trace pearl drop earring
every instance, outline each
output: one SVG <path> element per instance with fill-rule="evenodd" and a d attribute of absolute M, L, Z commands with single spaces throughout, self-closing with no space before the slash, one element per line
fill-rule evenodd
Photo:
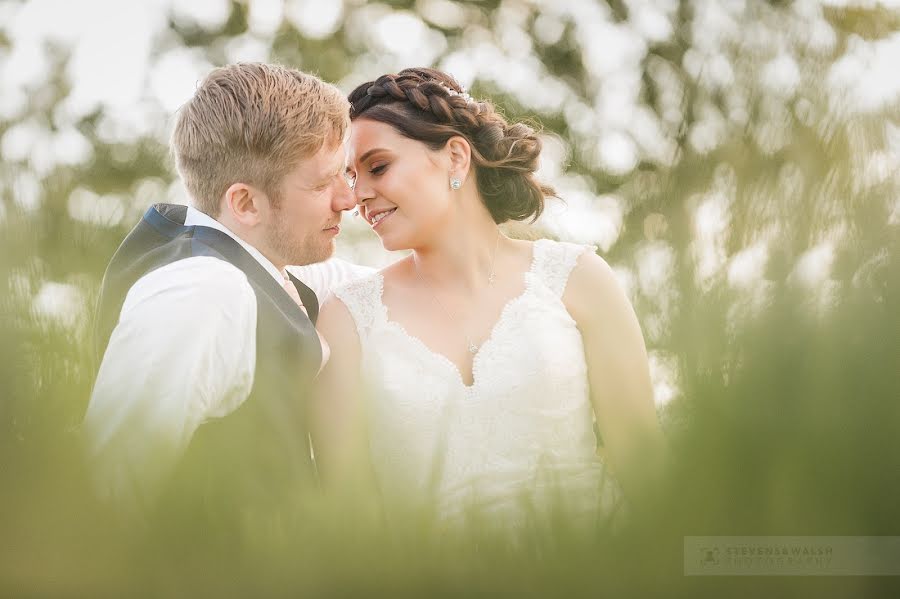
<path fill-rule="evenodd" d="M 455 177 L 451 177 L 450 180 L 450 185 L 451 189 L 456 190 L 460 189 L 462 183 L 460 179 Z"/>

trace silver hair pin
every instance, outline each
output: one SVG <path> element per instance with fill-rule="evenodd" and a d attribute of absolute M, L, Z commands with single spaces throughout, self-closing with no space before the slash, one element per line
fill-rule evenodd
<path fill-rule="evenodd" d="M 474 101 L 473 99 L 463 87 L 461 92 L 457 91 L 454 89 L 443 83 L 439 84 L 445 89 L 450 96 L 458 96 L 463 98 L 467 102 Z"/>

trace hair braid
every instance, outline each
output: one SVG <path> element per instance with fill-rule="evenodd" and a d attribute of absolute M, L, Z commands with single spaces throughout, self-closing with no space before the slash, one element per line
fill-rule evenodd
<path fill-rule="evenodd" d="M 437 70 L 425 68 L 410 68 L 395 74 L 386 74 L 373 81 L 358 86 L 348 97 L 351 104 L 351 119 L 366 118 L 390 124 L 402 134 L 427 144 L 434 149 L 441 149 L 452 136 L 460 135 L 470 143 L 478 188 L 484 202 L 496 223 L 512 220 L 536 219 L 542 211 L 545 197 L 555 195 L 553 189 L 536 181 L 534 173 L 538 165 L 541 142 L 532 128 L 522 123 L 508 124 L 489 101 L 473 101 L 452 77 Z"/>

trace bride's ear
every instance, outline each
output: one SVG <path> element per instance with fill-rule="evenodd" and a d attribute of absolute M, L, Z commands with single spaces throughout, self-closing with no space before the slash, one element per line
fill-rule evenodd
<path fill-rule="evenodd" d="M 461 180 L 465 180 L 469 173 L 471 162 L 471 148 L 468 141 L 463 136 L 454 136 L 448 140 L 445 147 L 450 161 L 450 172 Z"/>

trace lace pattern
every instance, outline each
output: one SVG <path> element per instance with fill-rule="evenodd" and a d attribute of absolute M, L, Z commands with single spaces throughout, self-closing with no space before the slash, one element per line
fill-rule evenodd
<path fill-rule="evenodd" d="M 536 244 L 540 244 L 542 251 L 536 257 L 536 270 L 546 286 L 558 297 L 562 296 L 571 273 L 580 255 L 589 249 L 594 254 L 598 247 L 590 245 L 582 245 L 566 242 L 555 242 L 548 240 L 539 240 Z"/>
<path fill-rule="evenodd" d="M 605 471 L 597 455 L 583 343 L 579 330 L 561 300 L 569 275 L 586 246 L 543 240 L 535 242 L 531 268 L 526 274 L 523 294 L 510 300 L 474 359 L 472 386 L 465 385 L 456 365 L 389 319 L 382 300 L 383 278 L 380 273 L 334 290 L 355 319 L 360 337 L 364 375 L 375 391 L 369 410 L 372 461 L 388 506 L 400 513 L 411 507 L 432 506 L 442 518 L 459 517 L 461 506 L 477 505 L 517 520 L 521 494 L 546 494 L 552 488 L 577 494 L 579 506 L 600 509 L 610 503 L 601 496 Z"/>
<path fill-rule="evenodd" d="M 381 301 L 383 289 L 383 277 L 377 272 L 369 276 L 356 280 L 333 289 L 333 293 L 344 303 L 355 322 L 361 341 L 375 324 L 386 320 L 386 309 Z"/>

